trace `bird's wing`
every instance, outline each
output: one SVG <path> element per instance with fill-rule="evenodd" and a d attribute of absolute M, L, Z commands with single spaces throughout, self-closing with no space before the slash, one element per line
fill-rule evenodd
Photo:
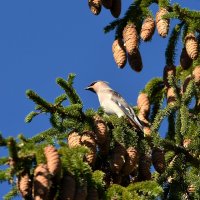
<path fill-rule="evenodd" d="M 124 99 L 120 94 L 113 90 L 111 91 L 112 95 L 111 100 L 116 103 L 128 118 L 142 130 L 143 130 L 143 126 L 138 118 L 135 113 L 133 109 Z"/>

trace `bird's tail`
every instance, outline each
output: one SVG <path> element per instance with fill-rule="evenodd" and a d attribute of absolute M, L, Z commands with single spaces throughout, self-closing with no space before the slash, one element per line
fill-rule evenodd
<path fill-rule="evenodd" d="M 144 125 L 143 127 L 142 123 L 136 115 L 131 118 L 129 118 L 130 123 L 137 129 L 142 131 L 143 132 Z"/>

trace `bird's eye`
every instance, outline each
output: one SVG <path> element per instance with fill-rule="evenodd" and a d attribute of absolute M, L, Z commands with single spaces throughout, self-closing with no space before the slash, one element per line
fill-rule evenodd
<path fill-rule="evenodd" d="M 93 86 L 96 82 L 97 81 L 93 82 L 89 85 L 92 86 Z"/>

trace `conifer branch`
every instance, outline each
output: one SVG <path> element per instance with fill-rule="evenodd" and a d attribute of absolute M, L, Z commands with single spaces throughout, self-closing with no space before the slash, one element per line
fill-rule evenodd
<path fill-rule="evenodd" d="M 11 172 L 10 168 L 8 168 L 4 170 L 0 170 L 0 182 L 7 181 L 11 180 L 12 179 Z"/>
<path fill-rule="evenodd" d="M 172 113 L 168 116 L 168 129 L 167 133 L 166 138 L 172 140 L 173 142 L 175 135 L 175 124 L 176 126 L 175 121 L 175 115 L 176 114 Z"/>
<path fill-rule="evenodd" d="M 48 129 L 37 134 L 31 138 L 27 140 L 27 142 L 36 143 L 34 144 L 39 143 L 47 139 L 48 138 L 54 138 L 58 135 L 63 133 L 60 133 L 57 129 L 53 128 L 49 128 L 51 129 Z"/>
<path fill-rule="evenodd" d="M 18 160 L 18 155 L 17 154 L 18 150 L 16 142 L 13 137 L 9 137 L 7 142 L 8 152 L 9 150 L 9 155 L 13 162 L 14 165 Z"/>
<path fill-rule="evenodd" d="M 70 74 L 67 81 L 65 81 L 65 80 L 61 78 L 57 78 L 56 83 L 57 81 L 57 84 L 61 86 L 65 91 L 71 104 L 81 104 L 82 106 L 82 102 L 80 98 L 73 87 L 73 80 L 75 76 L 76 75 Z"/>
<path fill-rule="evenodd" d="M 172 104 L 174 105 L 169 104 L 165 109 L 160 110 L 156 116 L 152 125 L 151 128 L 152 133 L 156 133 L 158 130 L 160 126 L 163 119 L 171 114 L 171 113 L 179 108 L 179 105 L 176 103 Z"/>
<path fill-rule="evenodd" d="M 51 113 L 55 112 L 54 106 L 46 101 L 38 95 L 33 91 L 32 90 L 28 90 L 27 89 L 26 94 L 28 97 L 30 99 L 37 104 L 43 108 L 47 111 Z"/>
<path fill-rule="evenodd" d="M 9 160 L 8 157 L 1 157 L 0 160 L 0 165 L 4 165 L 8 163 Z"/>
<path fill-rule="evenodd" d="M 183 104 L 188 105 L 190 102 L 193 96 L 195 95 L 196 89 L 195 85 L 193 80 L 190 80 L 189 84 L 187 86 L 186 90 L 182 96 L 182 99 L 181 100 Z"/>
<path fill-rule="evenodd" d="M 4 198 L 3 196 L 4 200 L 10 200 L 17 196 L 19 193 L 18 189 L 16 185 L 14 185 L 10 191 L 5 195 L 4 194 Z"/>
<path fill-rule="evenodd" d="M 172 141 L 166 140 L 162 140 L 162 142 L 161 143 L 164 148 L 169 151 L 171 150 L 175 152 L 177 154 L 181 154 L 181 153 L 185 155 L 186 156 L 186 160 L 192 164 L 197 168 L 199 168 L 200 164 L 200 160 L 192 155 L 191 155 L 189 151 L 188 151 L 184 148 L 180 146 L 175 145 Z"/>
<path fill-rule="evenodd" d="M 173 29 L 168 42 L 168 45 L 165 52 L 166 64 L 167 66 L 171 66 L 175 64 L 174 63 L 176 55 L 176 47 L 179 37 L 181 33 L 181 29 L 184 24 L 182 21 L 181 23 L 176 25 Z"/>
<path fill-rule="evenodd" d="M 180 131 L 183 136 L 186 134 L 189 128 L 188 119 L 189 121 L 189 111 L 186 105 L 181 105 L 180 109 L 181 121 L 181 127 Z"/>
<path fill-rule="evenodd" d="M 1 133 L 0 134 L 0 146 L 6 146 L 7 144 L 7 140 L 4 138 L 3 137 Z"/>

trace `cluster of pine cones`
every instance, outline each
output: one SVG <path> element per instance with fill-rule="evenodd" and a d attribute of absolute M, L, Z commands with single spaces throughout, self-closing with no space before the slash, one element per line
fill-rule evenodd
<path fill-rule="evenodd" d="M 80 146 L 88 147 L 89 151 L 85 156 L 83 161 L 88 163 L 93 170 L 102 170 L 105 174 L 105 184 L 107 188 L 114 183 L 123 185 L 127 185 L 132 182 L 146 180 L 150 180 L 151 176 L 150 167 L 152 162 L 155 169 L 161 174 L 165 169 L 165 165 L 164 152 L 160 149 L 156 148 L 151 151 L 151 155 L 140 154 L 136 147 L 129 147 L 127 149 L 117 141 L 112 149 L 110 149 L 110 140 L 106 124 L 100 116 L 94 116 L 95 131 L 85 131 L 81 133 L 75 132 L 71 132 L 68 137 L 68 148 L 74 148 Z M 61 170 L 62 166 L 59 153 L 55 147 L 51 145 L 44 147 L 44 154 L 46 158 L 46 162 L 38 165 L 34 168 L 33 178 L 30 178 L 30 174 L 26 172 L 21 173 L 18 178 L 18 188 L 23 198 L 26 198 L 31 196 L 36 200 L 54 199 L 58 187 L 61 195 L 58 199 L 71 199 L 77 200 L 81 199 L 96 200 L 100 199 L 99 194 L 96 188 L 87 188 L 87 184 L 80 186 L 76 182 L 74 176 L 69 173 L 61 178 Z M 102 158 L 103 162 L 98 162 L 97 155 Z"/>
<path fill-rule="evenodd" d="M 163 77 L 164 82 L 167 93 L 167 103 L 170 104 L 174 104 L 176 101 L 176 95 L 173 87 L 171 86 L 170 85 L 168 80 L 170 76 L 176 76 L 176 67 L 174 66 L 165 66 L 164 70 Z M 200 85 L 200 66 L 196 66 L 193 71 L 192 74 L 192 75 L 187 76 L 182 85 L 181 88 L 176 88 L 179 95 L 183 95 L 186 91 L 187 87 L 192 79 L 194 80 L 195 84 Z M 197 102 L 197 104 L 200 104 L 200 102 Z"/>
<path fill-rule="evenodd" d="M 123 33 L 123 38 L 118 38 L 113 42 L 112 49 L 114 59 L 116 63 L 119 68 L 124 68 L 128 59 L 129 64 L 134 71 L 139 72 L 141 71 L 143 66 L 141 56 L 138 47 L 138 43 L 139 37 L 134 24 L 129 22 L 124 28 Z M 156 24 L 152 16 L 148 16 L 143 22 L 140 33 L 140 38 L 144 41 L 150 41 L 154 33 L 156 27 L 158 32 L 161 37 L 165 38 L 168 34 L 170 21 L 169 19 L 162 19 L 162 16 L 166 15 L 169 12 L 164 8 L 160 8 L 156 14 Z M 185 38 L 185 45 L 183 49 L 181 54 L 180 59 L 181 66 L 185 69 L 189 68 L 191 65 L 193 60 L 197 59 L 198 55 L 198 43 L 194 33 L 188 33 Z"/>
<path fill-rule="evenodd" d="M 81 133 L 74 131 L 70 133 L 67 139 L 68 148 L 75 148 L 79 146 L 84 146 L 90 150 L 86 153 L 83 161 L 88 163 L 91 167 L 92 170 L 100 170 L 104 172 L 105 176 L 104 180 L 107 188 L 114 183 L 126 186 L 130 183 L 139 181 L 150 180 L 152 175 L 150 169 L 152 164 L 156 171 L 160 174 L 164 172 L 166 167 L 165 158 L 165 154 L 163 150 L 159 148 L 152 147 L 152 149 L 145 153 L 140 151 L 134 146 L 126 147 L 116 141 L 111 146 L 111 140 L 107 124 L 102 117 L 96 115 L 93 117 L 94 127 L 94 131 L 85 131 Z M 34 168 L 33 177 L 27 172 L 23 171 L 18 177 L 18 188 L 23 198 L 32 197 L 37 200 L 54 199 L 56 192 L 59 188 L 59 194 L 63 196 L 58 196 L 58 199 L 68 199 L 77 200 L 81 199 L 96 200 L 100 199 L 100 194 L 96 188 L 88 188 L 87 184 L 80 186 L 76 181 L 74 176 L 69 173 L 61 177 L 62 165 L 58 151 L 54 146 L 50 145 L 44 148 L 44 153 L 46 160 L 46 162 L 39 164 Z M 151 135 L 148 117 L 150 110 L 150 103 L 148 95 L 142 91 L 138 97 L 137 104 L 139 110 L 138 115 L 139 119 L 144 123 L 144 132 L 147 137 Z M 171 75 L 176 76 L 176 67 L 172 66 L 165 66 L 164 71 L 163 78 L 165 86 L 167 90 L 167 104 L 173 104 L 176 100 L 175 93 L 169 82 L 169 78 Z M 191 79 L 199 86 L 200 84 L 200 66 L 196 66 L 191 75 L 187 77 L 181 88 L 176 90 L 183 94 L 186 90 Z M 190 139 L 185 138 L 182 145 L 187 149 L 191 142 Z M 196 103 L 200 106 L 200 102 Z M 192 191 L 192 187 L 188 189 Z"/>
<path fill-rule="evenodd" d="M 104 8 L 109 9 L 113 17 L 118 18 L 121 12 L 121 0 L 88 0 L 88 4 L 91 11 L 94 15 L 96 15 L 100 14 L 102 8 L 102 4 Z"/>
<path fill-rule="evenodd" d="M 112 48 L 113 56 L 116 63 L 119 68 L 124 68 L 128 60 L 129 65 L 134 71 L 139 72 L 143 69 L 142 60 L 139 50 L 138 45 L 139 36 L 134 23 L 128 22 L 126 26 L 124 27 L 123 32 L 123 38 L 116 38 L 113 43 Z M 163 7 L 160 7 L 156 14 L 156 19 L 154 20 L 153 16 L 147 16 L 144 20 L 141 29 L 140 34 L 140 38 L 144 41 L 150 41 L 154 33 L 156 27 L 159 35 L 164 38 L 168 35 L 170 20 L 161 18 L 168 13 L 167 9 Z M 198 55 L 198 43 L 194 33 L 188 33 L 185 38 L 185 45 L 181 52 L 180 61 L 181 66 L 185 69 L 191 66 L 193 60 L 197 59 Z M 100 13 L 102 5 L 106 8 L 109 9 L 114 17 L 118 17 L 121 12 L 121 0 L 89 0 L 89 7 L 93 14 L 97 15 Z"/>

